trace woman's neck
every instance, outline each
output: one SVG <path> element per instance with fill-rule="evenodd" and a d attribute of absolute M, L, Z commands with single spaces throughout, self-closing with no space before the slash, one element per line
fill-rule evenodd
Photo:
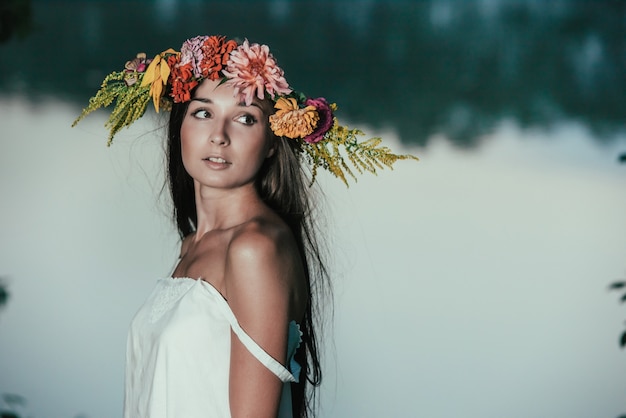
<path fill-rule="evenodd" d="M 225 190 L 205 187 L 195 183 L 195 191 L 197 218 L 196 239 L 198 239 L 207 232 L 218 229 L 222 230 L 231 228 L 242 224 L 259 215 L 267 208 L 259 197 L 253 184 L 238 188 Z"/>

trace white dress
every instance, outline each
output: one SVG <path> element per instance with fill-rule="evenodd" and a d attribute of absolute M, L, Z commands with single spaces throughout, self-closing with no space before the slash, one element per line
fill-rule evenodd
<path fill-rule="evenodd" d="M 132 320 L 127 343 L 124 412 L 124 418 L 230 418 L 228 384 L 229 378 L 231 329 L 248 350 L 266 367 L 284 382 L 280 405 L 279 418 L 292 418 L 290 382 L 297 382 L 301 368 L 293 358 L 301 339 L 301 333 L 297 324 L 293 320 L 289 325 L 289 333 L 287 354 L 289 370 L 269 355 L 241 328 L 227 302 L 213 286 L 203 280 L 187 278 L 169 278 L 158 280 L 155 289 Z"/>

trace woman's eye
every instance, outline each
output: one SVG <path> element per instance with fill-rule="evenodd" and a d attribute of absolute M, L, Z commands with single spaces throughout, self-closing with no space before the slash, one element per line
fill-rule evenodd
<path fill-rule="evenodd" d="M 205 119 L 210 117 L 210 113 L 206 110 L 204 109 L 199 109 L 192 112 L 192 116 L 201 119 Z"/>
<path fill-rule="evenodd" d="M 240 116 L 236 119 L 241 123 L 242 123 L 246 125 L 251 125 L 257 122 L 256 118 L 254 116 L 247 114 L 245 114 Z"/>

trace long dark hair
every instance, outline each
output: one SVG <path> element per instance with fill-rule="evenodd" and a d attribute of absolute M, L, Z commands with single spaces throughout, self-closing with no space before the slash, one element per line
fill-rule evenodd
<path fill-rule="evenodd" d="M 263 201 L 278 214 L 289 227 L 294 235 L 305 270 L 305 276 L 308 288 L 308 300 L 303 320 L 300 326 L 303 342 L 294 357 L 302 367 L 301 375 L 298 383 L 292 383 L 292 404 L 294 417 L 304 418 L 313 416 L 316 402 L 315 390 L 306 391 L 308 383 L 315 389 L 321 384 L 322 376 L 318 335 L 322 328 L 321 301 L 330 297 L 330 290 L 328 272 L 323 261 L 323 252 L 318 237 L 311 194 L 314 190 L 308 186 L 308 175 L 304 172 L 301 162 L 300 144 L 296 141 L 276 136 L 268 129 L 268 135 L 273 136 L 275 148 L 274 155 L 266 160 L 258 173 L 255 185 L 257 192 Z M 184 168 L 182 161 L 180 134 L 182 123 L 189 103 L 173 103 L 169 122 L 167 152 L 168 175 L 167 179 L 173 203 L 173 214 L 181 239 L 195 231 L 197 218 L 193 180 Z"/>

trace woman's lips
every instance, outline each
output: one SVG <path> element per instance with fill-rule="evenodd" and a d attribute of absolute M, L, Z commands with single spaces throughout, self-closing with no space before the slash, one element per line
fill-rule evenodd
<path fill-rule="evenodd" d="M 223 158 L 219 157 L 209 157 L 204 160 L 207 160 L 211 162 L 220 163 L 228 163 Z"/>
<path fill-rule="evenodd" d="M 223 158 L 224 157 L 216 156 L 211 156 L 203 159 L 204 162 L 205 160 L 206 165 L 212 168 L 217 169 L 222 169 L 228 166 L 230 163 Z"/>

